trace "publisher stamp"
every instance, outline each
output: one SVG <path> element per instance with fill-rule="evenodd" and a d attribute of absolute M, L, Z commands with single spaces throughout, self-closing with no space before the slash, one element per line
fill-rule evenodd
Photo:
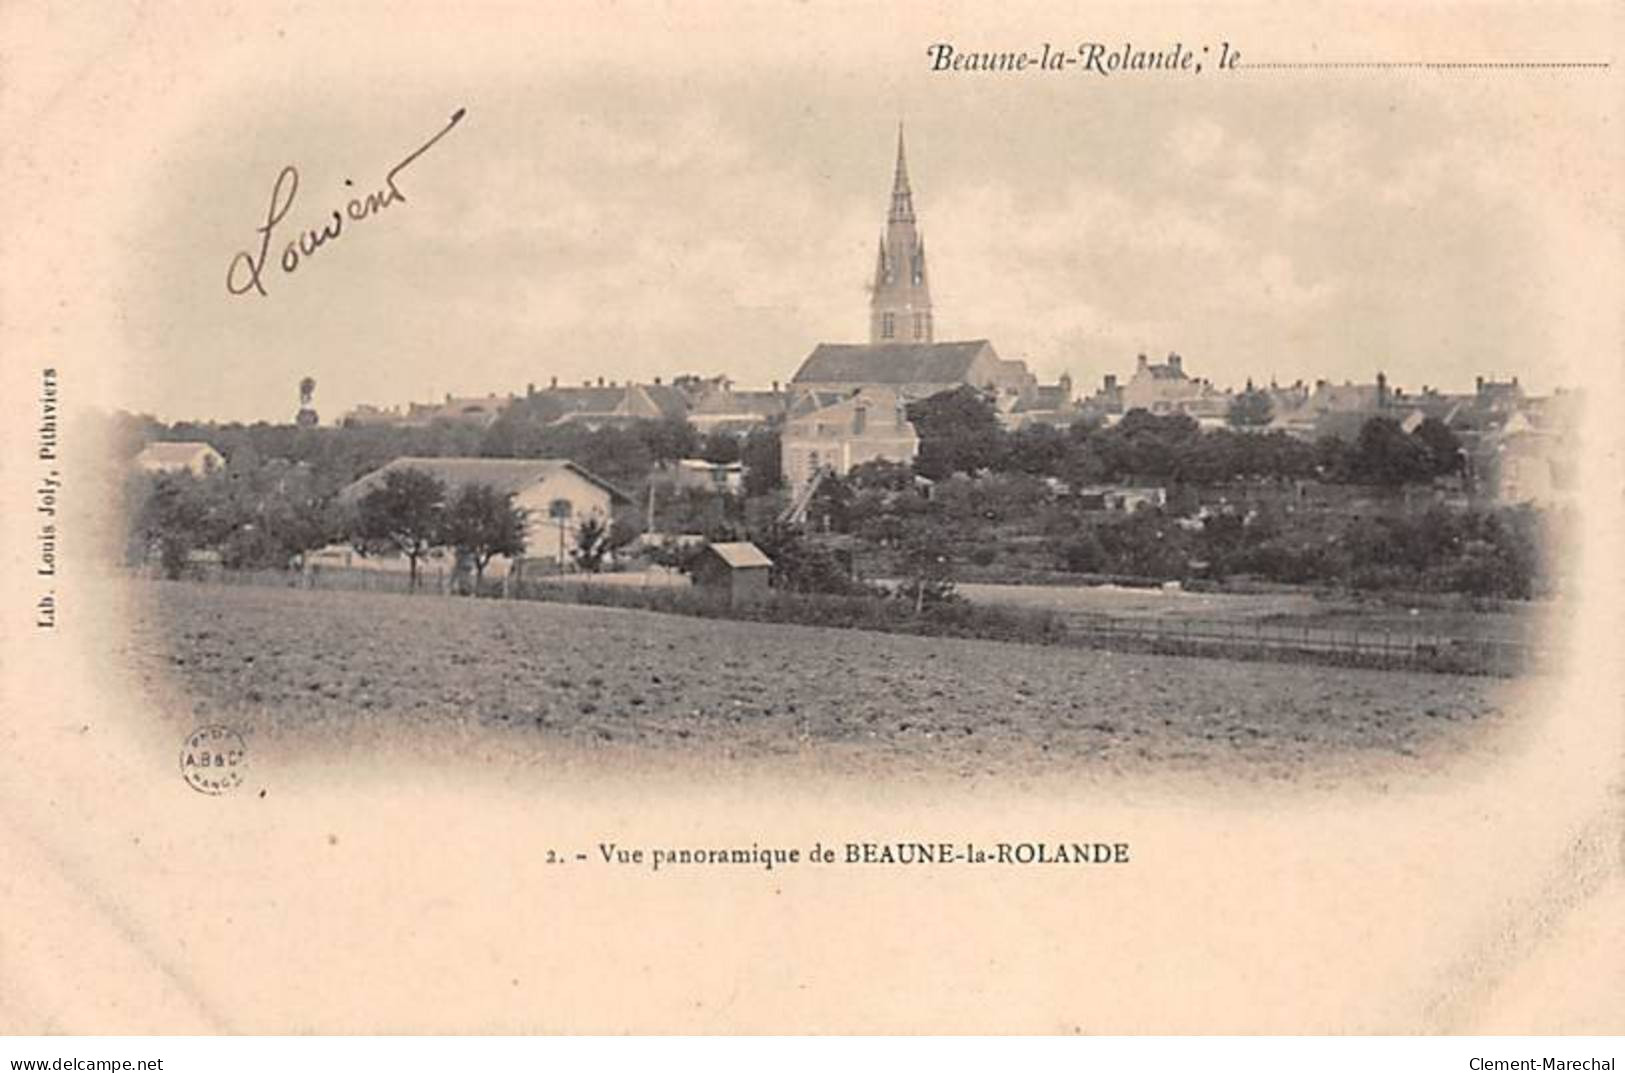
<path fill-rule="evenodd" d="M 232 728 L 221 725 L 209 725 L 197 729 L 186 738 L 180 751 L 180 767 L 184 779 L 195 791 L 210 795 L 222 795 L 241 785 L 246 764 L 246 749 L 242 736 Z"/>

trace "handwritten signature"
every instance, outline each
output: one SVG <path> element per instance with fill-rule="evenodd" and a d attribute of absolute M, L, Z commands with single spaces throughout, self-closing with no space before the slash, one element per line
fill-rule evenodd
<path fill-rule="evenodd" d="M 466 108 L 459 108 L 442 129 L 389 170 L 385 177 L 384 187 L 363 197 L 353 197 L 340 209 L 332 209 L 329 221 L 320 227 L 304 230 L 283 246 L 278 263 L 285 274 L 293 273 L 326 243 L 343 235 L 346 221 L 361 221 L 406 198 L 397 185 L 397 177 L 460 122 L 466 113 Z M 299 186 L 299 172 L 293 165 L 286 165 L 279 174 L 273 186 L 265 222 L 256 229 L 260 237 L 257 255 L 246 250 L 239 250 L 231 260 L 226 276 L 226 288 L 233 295 L 245 295 L 253 292 L 267 297 L 265 270 L 275 231 L 292 207 Z"/>

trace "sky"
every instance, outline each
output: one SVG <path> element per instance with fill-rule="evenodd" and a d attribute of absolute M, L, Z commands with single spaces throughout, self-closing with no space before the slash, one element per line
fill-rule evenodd
<path fill-rule="evenodd" d="M 684 47 L 615 21 L 524 38 L 487 31 L 458 48 L 424 38 L 397 59 L 332 48 L 317 21 L 285 34 L 258 24 L 227 48 L 187 49 L 167 79 L 146 71 L 76 180 L 91 199 L 115 197 L 114 226 L 99 238 L 115 326 L 96 342 L 116 355 L 118 405 L 170 419 L 289 420 L 307 374 L 325 422 L 353 406 L 525 390 L 526 385 L 722 373 L 749 387 L 787 380 L 816 343 L 865 340 L 869 280 L 889 198 L 897 123 L 905 122 L 916 207 L 928 250 L 938 339 L 983 338 L 1048 381 L 1067 371 L 1083 391 L 1133 370 L 1136 354 L 1183 354 L 1186 370 L 1220 384 L 1326 378 L 1469 390 L 1475 376 L 1519 376 L 1538 391 L 1579 378 L 1587 339 L 1605 337 L 1595 303 L 1569 308 L 1585 260 L 1618 254 L 1595 230 L 1585 173 L 1601 166 L 1576 123 L 1591 108 L 1582 90 L 1522 81 L 1255 72 L 1224 77 L 932 76 L 922 42 L 995 40 L 981 23 L 855 25 L 850 8 L 826 8 L 798 37 L 790 18 L 687 21 Z M 367 190 L 461 109 L 465 118 L 396 179 L 404 200 L 356 222 L 287 275 L 273 265 L 283 244 Z M 299 169 L 299 191 L 275 233 L 264 296 L 228 294 L 225 271 L 238 251 L 256 251 L 274 180 L 286 164 Z M 184 48 L 141 26 L 149 44 L 122 43 L 107 78 L 154 50 Z M 1188 40 L 1219 41 L 1192 23 Z"/>

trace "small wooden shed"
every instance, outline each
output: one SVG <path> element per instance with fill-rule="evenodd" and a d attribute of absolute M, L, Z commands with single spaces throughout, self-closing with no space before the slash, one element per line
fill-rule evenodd
<path fill-rule="evenodd" d="M 691 570 L 696 586 L 709 590 L 726 592 L 731 603 L 766 596 L 769 590 L 769 576 L 772 560 L 754 544 L 749 542 L 709 543 L 699 556 Z"/>

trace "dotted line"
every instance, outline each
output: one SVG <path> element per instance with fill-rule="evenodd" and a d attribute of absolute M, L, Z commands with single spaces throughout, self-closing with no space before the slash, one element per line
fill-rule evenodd
<path fill-rule="evenodd" d="M 1612 68 L 1610 61 L 1561 61 L 1557 62 L 1521 61 L 1436 62 L 1430 61 L 1306 61 L 1302 62 L 1278 62 L 1246 63 L 1239 66 L 1238 70 L 1360 69 L 1478 70 L 1487 69 L 1510 70 L 1545 70 L 1568 69 L 1605 70 Z"/>

